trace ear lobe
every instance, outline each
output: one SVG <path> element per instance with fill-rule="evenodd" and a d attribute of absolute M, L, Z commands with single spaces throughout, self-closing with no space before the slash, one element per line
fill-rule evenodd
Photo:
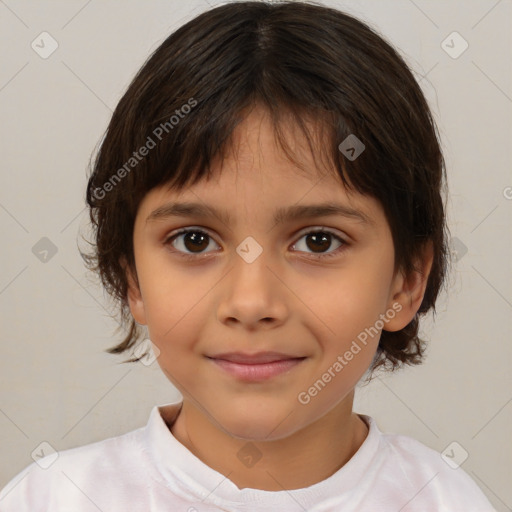
<path fill-rule="evenodd" d="M 144 304 L 141 293 L 136 274 L 134 275 L 132 270 L 128 264 L 124 255 L 120 260 L 120 264 L 124 270 L 128 285 L 127 298 L 131 313 L 136 322 L 141 325 L 146 325 L 146 318 Z"/>
<path fill-rule="evenodd" d="M 384 330 L 389 331 L 397 331 L 408 325 L 414 318 L 421 305 L 426 289 L 429 275 L 432 267 L 434 254 L 433 249 L 433 243 L 429 239 L 426 243 L 423 249 L 422 256 L 415 262 L 415 269 L 406 276 L 400 271 L 396 276 L 393 285 L 392 296 L 388 306 L 398 312 L 386 325 Z M 399 309 L 397 303 L 401 306 Z"/>

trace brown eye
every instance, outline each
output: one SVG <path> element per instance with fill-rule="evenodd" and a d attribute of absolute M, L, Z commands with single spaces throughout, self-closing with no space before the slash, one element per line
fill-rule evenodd
<path fill-rule="evenodd" d="M 315 255 L 318 258 L 324 258 L 336 256 L 345 249 L 348 245 L 345 241 L 335 234 L 323 229 L 319 229 L 305 233 L 293 247 L 300 252 L 304 252 Z M 208 233 L 200 229 L 184 229 L 170 236 L 165 240 L 164 245 L 172 245 L 173 251 L 181 256 L 191 258 L 212 252 L 207 250 L 211 243 L 219 247 Z M 332 250 L 333 242 L 338 244 Z"/>
<path fill-rule="evenodd" d="M 319 258 L 333 256 L 335 256 L 347 246 L 347 243 L 338 236 L 328 231 L 322 230 L 318 230 L 312 231 L 303 235 L 300 239 L 294 246 L 299 251 L 313 254 L 317 254 Z M 328 250 L 332 248 L 333 242 L 339 244 L 333 248 L 335 250 Z"/>
<path fill-rule="evenodd" d="M 183 242 L 186 249 L 192 252 L 199 252 L 207 248 L 209 244 L 208 241 L 209 236 L 205 234 L 201 233 L 193 232 L 188 233 L 184 234 Z"/>
<path fill-rule="evenodd" d="M 309 248 L 315 252 L 322 252 L 329 249 L 331 245 L 331 241 L 332 235 L 324 233 L 314 233 L 312 234 L 306 235 L 306 244 Z"/>
<path fill-rule="evenodd" d="M 203 254 L 213 240 L 208 233 L 198 229 L 190 229 L 188 230 L 183 230 L 169 237 L 164 243 L 166 245 L 170 244 L 178 252 L 184 253 L 185 255 L 192 254 Z"/>

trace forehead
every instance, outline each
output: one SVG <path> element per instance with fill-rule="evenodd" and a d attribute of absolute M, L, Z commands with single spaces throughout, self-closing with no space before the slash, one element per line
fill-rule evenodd
<path fill-rule="evenodd" d="M 190 190 L 202 190 L 211 196 L 217 193 L 232 193 L 235 186 L 239 195 L 246 190 L 266 187 L 272 190 L 284 187 L 291 196 L 295 190 L 306 187 L 310 188 L 321 182 L 325 188 L 335 187 L 340 190 L 344 190 L 341 180 L 334 165 L 325 157 L 328 153 L 327 148 L 320 143 L 325 127 L 320 121 L 305 117 L 300 119 L 307 131 L 307 136 L 287 111 L 280 112 L 278 122 L 273 121 L 268 110 L 259 104 L 254 104 L 241 112 L 242 121 L 238 124 L 225 144 L 225 151 L 219 151 L 212 160 L 209 174 L 204 176 L 198 183 L 181 190 L 175 190 L 171 184 L 161 186 L 171 194 L 183 196 Z"/>
<path fill-rule="evenodd" d="M 309 180 L 316 180 L 328 174 L 335 180 L 337 175 L 333 164 L 327 156 L 329 151 L 326 142 L 326 124 L 319 118 L 312 119 L 311 115 L 304 114 L 300 119 L 301 127 L 290 111 L 282 110 L 275 113 L 280 117 L 273 119 L 269 111 L 259 104 L 250 107 L 243 112 L 244 119 L 233 132 L 227 145 L 228 149 L 226 159 L 230 168 L 235 167 L 239 170 L 246 169 L 252 165 L 256 165 L 260 171 L 270 171 L 262 175 L 273 174 L 292 179 L 302 176 Z M 214 160 L 216 173 L 221 174 L 225 158 L 218 158 Z M 272 173 L 273 168 L 276 172 Z"/>
<path fill-rule="evenodd" d="M 318 216 L 330 209 L 332 215 L 337 210 L 350 216 L 369 223 L 373 216 L 380 214 L 380 206 L 375 199 L 355 193 L 346 189 L 335 167 L 324 158 L 326 148 L 321 146 L 322 134 L 321 124 L 308 119 L 303 119 L 311 138 L 312 148 L 302 130 L 290 120 L 284 119 L 279 126 L 285 147 L 283 148 L 268 112 L 259 106 L 252 107 L 233 133 L 226 154 L 212 161 L 210 178 L 205 177 L 195 184 L 178 191 L 166 184 L 150 191 L 140 205 L 140 213 L 147 219 L 163 218 L 165 214 L 189 216 L 204 216 L 208 209 L 227 224 L 234 225 L 240 212 L 253 216 L 262 217 L 264 211 L 272 214 L 274 222 L 282 222 L 300 217 L 315 216 L 315 205 L 323 204 L 323 208 L 316 208 Z M 182 204 L 176 208 L 175 203 Z"/>

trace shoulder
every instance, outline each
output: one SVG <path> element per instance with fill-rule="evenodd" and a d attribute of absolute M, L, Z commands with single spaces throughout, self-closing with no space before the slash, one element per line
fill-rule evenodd
<path fill-rule="evenodd" d="M 459 465 L 465 457 L 461 445 L 456 445 L 444 455 L 416 440 L 408 436 L 393 434 L 380 434 L 380 452 L 383 469 L 390 479 L 402 482 L 401 486 L 407 499 L 404 511 L 415 510 L 435 510 L 444 511 L 461 510 L 479 512 L 491 512 L 495 510 L 491 505 L 481 490 L 468 474 Z"/>
<path fill-rule="evenodd" d="M 144 463 L 144 427 L 119 436 L 74 448 L 48 454 L 39 458 L 14 477 L 0 492 L 0 510 L 7 512 L 35 512 L 51 510 L 61 510 L 61 507 L 73 505 L 77 511 L 87 510 L 92 505 L 88 495 L 88 489 L 98 489 L 99 483 L 109 481 L 113 483 L 111 490 L 116 487 L 113 481 L 119 481 L 121 471 L 123 487 L 135 488 L 140 485 L 138 476 Z"/>

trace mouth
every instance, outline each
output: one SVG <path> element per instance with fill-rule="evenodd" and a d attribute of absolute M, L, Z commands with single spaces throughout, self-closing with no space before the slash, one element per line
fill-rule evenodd
<path fill-rule="evenodd" d="M 207 358 L 223 371 L 240 380 L 253 382 L 266 380 L 288 372 L 300 364 L 307 357 L 300 357 L 274 352 L 264 352 L 262 353 L 249 354 L 243 353 L 226 353 L 213 356 Z"/>

